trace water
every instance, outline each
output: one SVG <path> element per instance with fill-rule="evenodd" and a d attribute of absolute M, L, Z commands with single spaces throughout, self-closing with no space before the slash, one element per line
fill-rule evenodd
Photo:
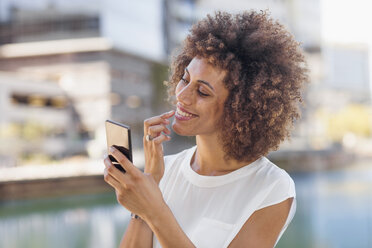
<path fill-rule="evenodd" d="M 37 248 L 50 247 L 62 248 L 95 247 L 117 247 L 128 223 L 130 216 L 128 211 L 116 204 L 114 193 L 109 194 L 91 195 L 69 197 L 8 203 L 2 205 L 0 209 L 0 248 L 10 248 L 33 247 Z"/>
<path fill-rule="evenodd" d="M 369 166 L 351 170 L 346 170 L 327 172 L 304 174 L 295 174 L 291 175 L 294 179 L 296 185 L 297 197 L 297 212 L 291 224 L 277 246 L 281 248 L 288 247 L 298 247 L 305 248 L 309 247 L 324 248 L 357 248 L 372 247 L 372 162 Z"/>
<path fill-rule="evenodd" d="M 357 248 L 372 247 L 372 168 L 363 167 L 358 169 L 316 173 L 292 174 L 297 189 L 297 212 L 294 219 L 276 247 L 280 248 L 300 247 L 329 248 Z M 22 247 L 102 247 L 109 248 L 118 246 L 130 218 L 128 212 L 117 204 L 113 193 L 88 196 L 79 196 L 51 199 L 1 203 L 0 208 L 0 247 L 9 248 Z"/>

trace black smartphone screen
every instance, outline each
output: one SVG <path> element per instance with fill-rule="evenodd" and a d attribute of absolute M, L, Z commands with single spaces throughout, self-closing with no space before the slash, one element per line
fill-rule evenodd
<path fill-rule="evenodd" d="M 126 156 L 131 162 L 133 162 L 132 157 L 131 138 L 130 127 L 126 125 L 110 120 L 106 120 L 105 124 L 106 130 L 107 144 L 108 154 L 110 153 L 109 150 L 110 146 L 113 146 Z M 115 158 L 111 155 L 109 155 L 109 157 L 113 164 L 116 168 L 123 172 L 125 172 L 125 171 Z"/>

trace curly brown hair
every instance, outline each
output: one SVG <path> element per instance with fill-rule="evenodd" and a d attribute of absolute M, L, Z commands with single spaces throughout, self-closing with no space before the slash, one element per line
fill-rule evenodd
<path fill-rule="evenodd" d="M 299 103 L 303 102 L 301 94 L 302 87 L 307 79 L 307 72 L 306 65 L 299 43 L 295 41 L 293 35 L 286 30 L 282 25 L 270 18 L 266 11 L 257 12 L 252 11 L 234 15 L 224 12 L 216 12 L 214 16 L 209 15 L 204 19 L 194 24 L 181 49 L 172 62 L 170 79 L 168 83 L 168 93 L 171 99 L 175 92 L 175 88 L 182 77 L 184 70 L 194 57 L 203 57 L 212 65 L 227 72 L 223 82 L 229 93 L 224 106 L 223 115 L 219 124 L 224 134 L 219 136 L 222 142 L 227 159 L 235 159 L 239 161 L 249 161 L 253 158 L 266 155 L 269 151 L 278 149 L 280 143 L 287 138 L 290 138 L 290 132 L 296 119 L 300 117 Z"/>

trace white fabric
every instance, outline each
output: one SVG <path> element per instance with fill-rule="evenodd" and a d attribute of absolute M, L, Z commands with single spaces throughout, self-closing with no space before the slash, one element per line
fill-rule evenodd
<path fill-rule="evenodd" d="M 183 230 L 197 248 L 212 248 L 227 247 L 251 215 L 257 210 L 283 201 L 291 197 L 295 198 L 295 189 L 294 182 L 288 174 L 263 156 L 254 162 L 230 173 L 219 176 L 205 176 L 197 174 L 189 165 L 197 146 L 195 146 L 177 154 L 165 157 L 165 173 L 159 185 L 165 200 Z M 294 199 L 286 222 L 277 240 L 278 241 L 294 216 L 296 208 L 296 203 Z M 161 247 L 154 234 L 153 247 L 157 248 Z"/>

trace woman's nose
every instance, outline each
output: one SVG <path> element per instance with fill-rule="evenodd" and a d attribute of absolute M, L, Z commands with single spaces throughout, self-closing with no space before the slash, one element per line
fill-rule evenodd
<path fill-rule="evenodd" d="M 184 105 L 191 105 L 192 103 L 192 91 L 189 84 L 183 87 L 177 87 L 176 92 L 176 97 L 177 101 L 183 104 Z"/>

